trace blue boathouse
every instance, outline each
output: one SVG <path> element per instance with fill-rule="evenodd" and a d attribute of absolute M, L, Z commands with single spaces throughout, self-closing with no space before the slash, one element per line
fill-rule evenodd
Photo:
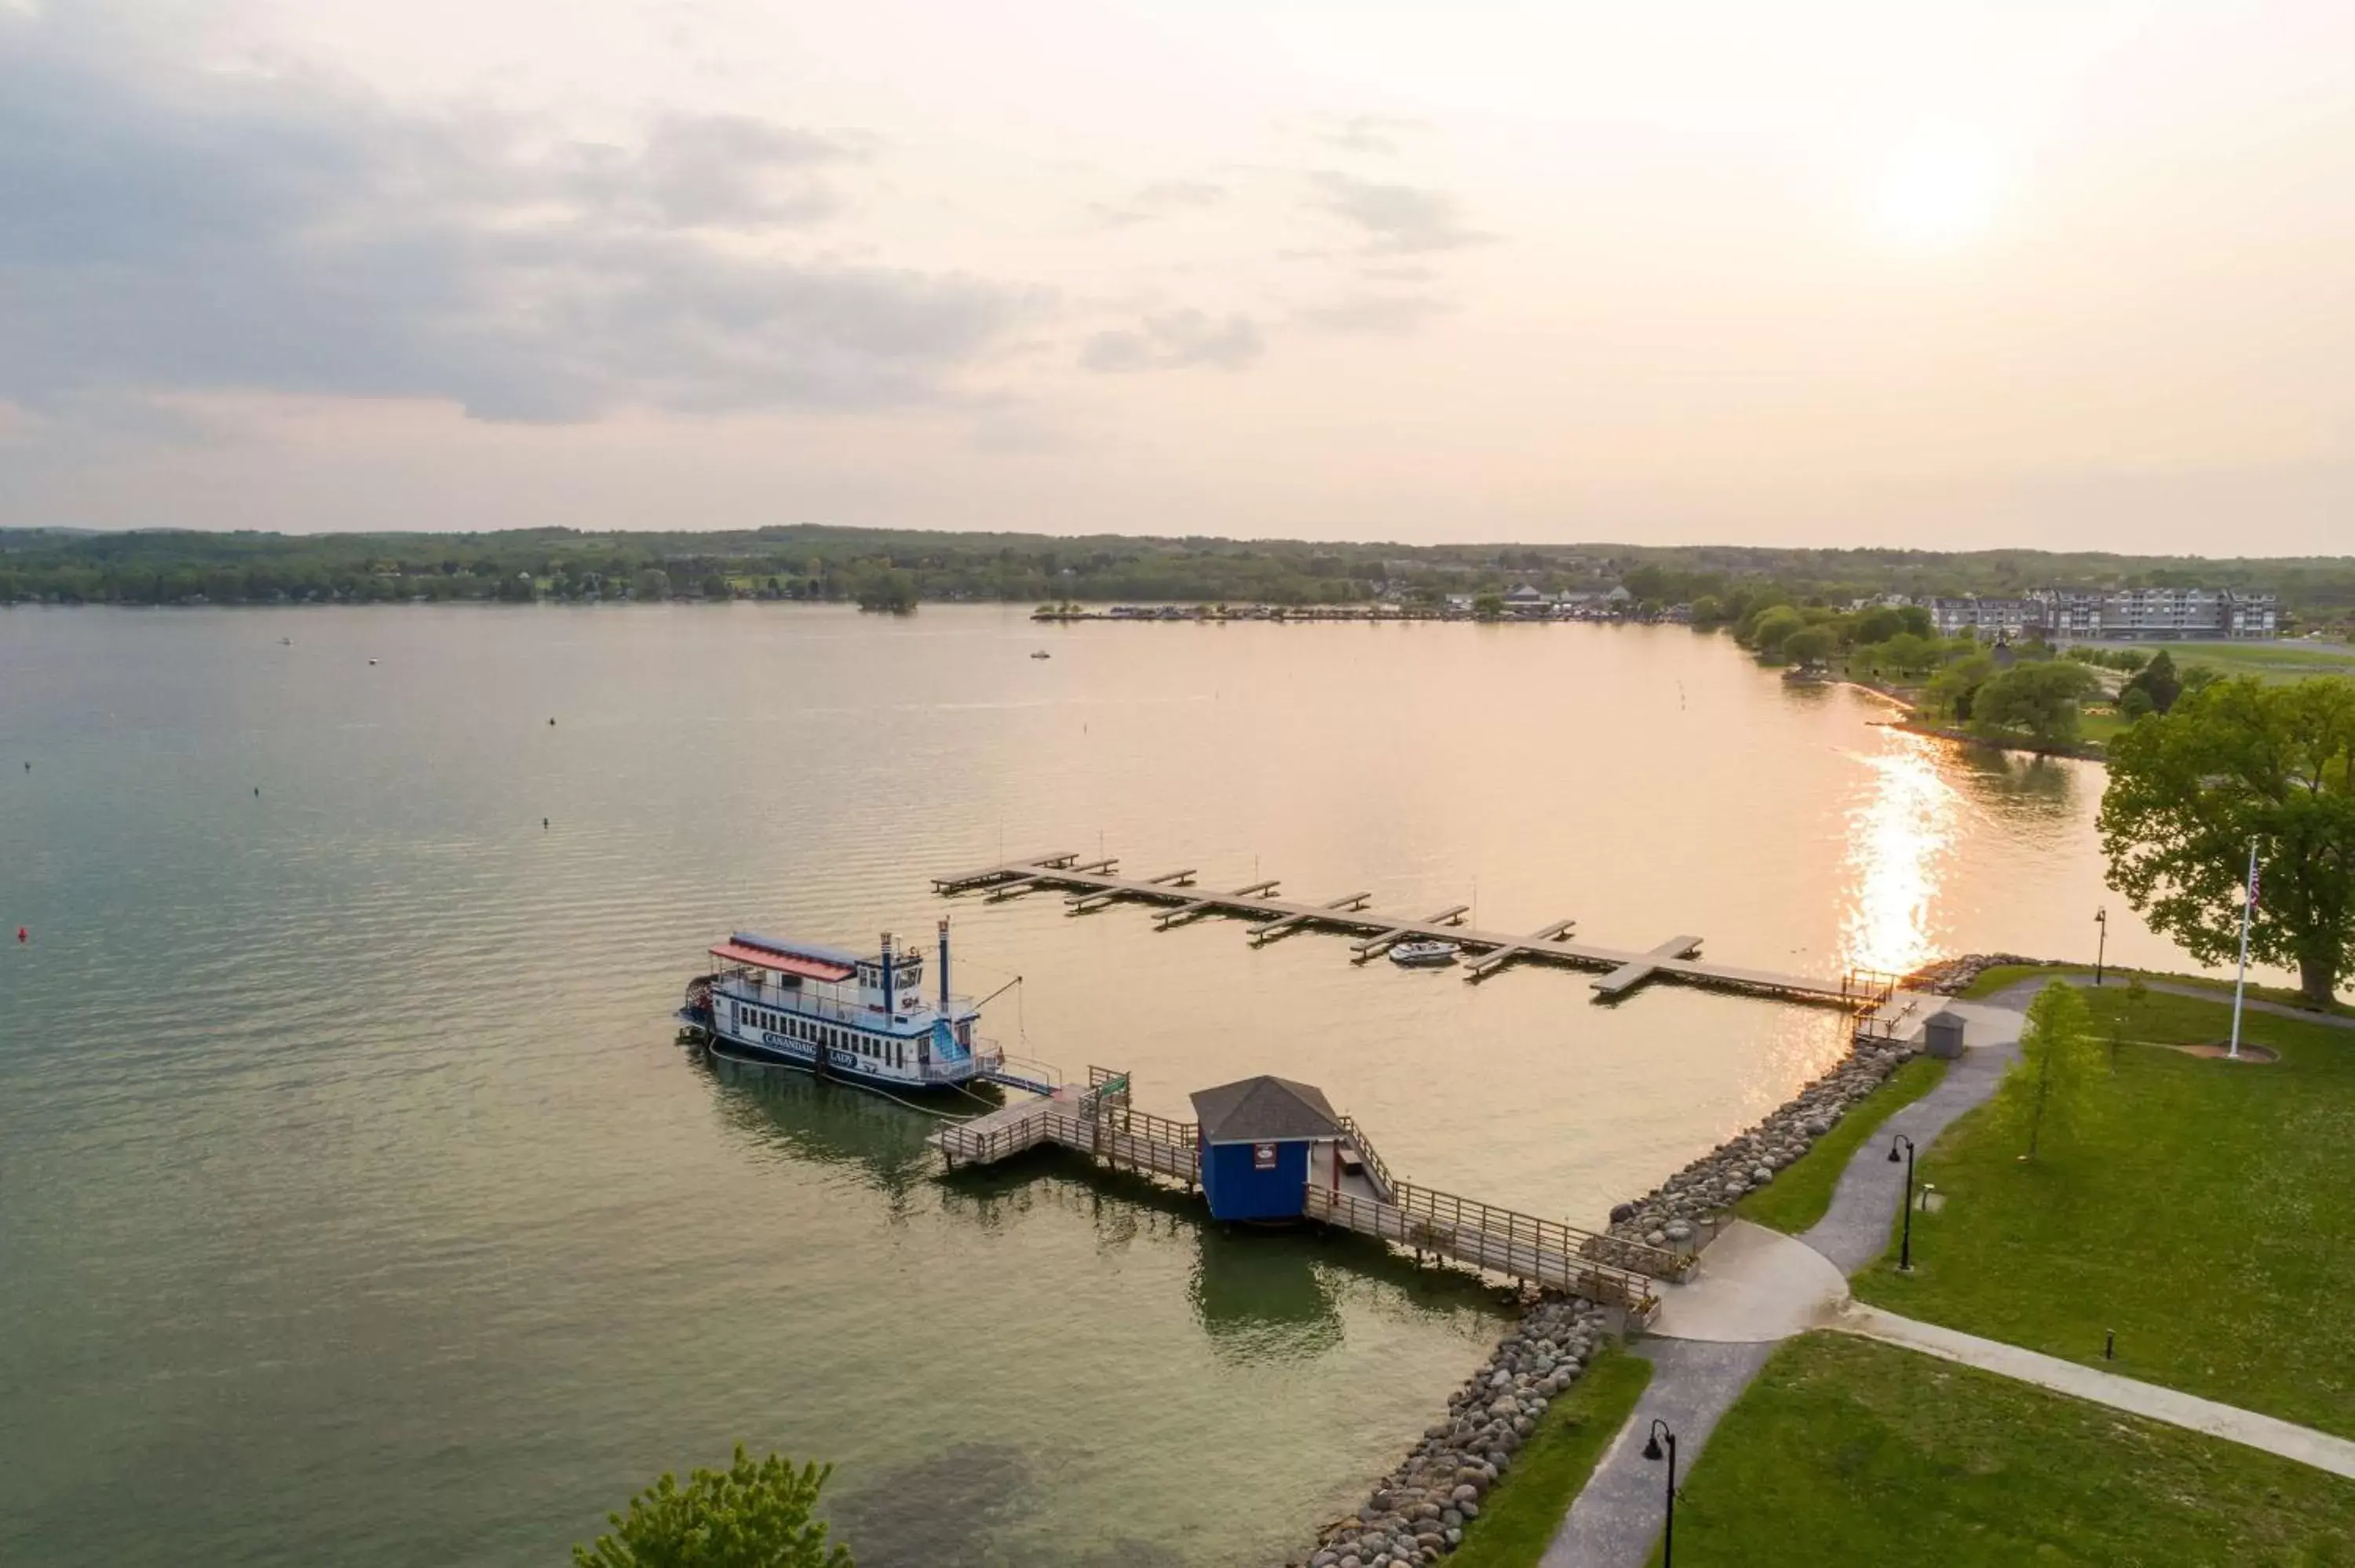
<path fill-rule="evenodd" d="M 1319 1088 L 1271 1075 L 1261 1075 L 1196 1092 L 1190 1097 L 1198 1122 L 1201 1184 L 1213 1217 L 1222 1221 L 1263 1221 L 1303 1218 L 1312 1150 L 1317 1144 L 1344 1137 L 1338 1118 Z"/>

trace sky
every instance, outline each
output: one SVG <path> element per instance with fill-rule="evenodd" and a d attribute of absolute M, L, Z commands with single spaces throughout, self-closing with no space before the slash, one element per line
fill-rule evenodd
<path fill-rule="evenodd" d="M 0 525 L 286 529 L 716 528 L 788 524 L 1357 539 L 2066 547 L 2199 554 L 2355 554 L 2355 5 L 2046 0 L 0 0 Z"/>

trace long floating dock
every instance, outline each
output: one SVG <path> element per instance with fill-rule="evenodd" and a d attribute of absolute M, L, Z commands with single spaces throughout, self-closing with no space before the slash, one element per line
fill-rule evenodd
<path fill-rule="evenodd" d="M 1325 1153 L 1308 1159 L 1303 1217 L 1412 1249 L 1418 1256 L 1445 1259 L 1621 1308 L 1638 1322 L 1648 1322 L 1657 1307 L 1657 1281 L 1686 1279 L 1697 1265 L 1692 1257 L 1398 1181 L 1352 1118 L 1342 1117 L 1338 1138 L 1319 1140 Z M 993 1164 L 1030 1150 L 1051 1146 L 1083 1154 L 1100 1165 L 1180 1182 L 1190 1192 L 1203 1185 L 1203 1147 L 1199 1126 L 1136 1111 L 1128 1104 L 1127 1075 L 1095 1068 L 1089 1087 L 1063 1085 L 1047 1097 L 1021 1102 L 963 1122 L 942 1125 L 928 1139 L 950 1168 Z"/>
<path fill-rule="evenodd" d="M 1514 963 L 1539 962 L 1605 971 L 1592 982 L 1597 1001 L 1615 1001 L 1654 979 L 1846 1009 L 1862 1019 L 1879 1018 L 1896 993 L 1896 977 L 1855 969 L 1835 977 L 1807 976 L 1719 963 L 1699 957 L 1701 937 L 1679 935 L 1647 950 L 1625 949 L 1572 939 L 1575 920 L 1562 919 L 1524 934 L 1463 927 L 1464 906 L 1454 906 L 1420 919 L 1367 908 L 1365 893 L 1324 903 L 1301 903 L 1276 896 L 1280 878 L 1257 880 L 1229 892 L 1206 894 L 1192 886 L 1192 869 L 1136 880 L 1117 875 L 1117 857 L 1083 861 L 1076 852 L 1055 852 L 933 879 L 934 891 L 944 895 L 981 890 L 996 900 L 1047 887 L 1067 890 L 1069 913 L 1083 915 L 1124 900 L 1156 906 L 1159 929 L 1214 915 L 1252 919 L 1255 943 L 1308 927 L 1357 935 L 1354 954 L 1362 963 L 1401 941 L 1425 939 L 1454 942 L 1471 957 L 1464 979 L 1476 982 Z"/>

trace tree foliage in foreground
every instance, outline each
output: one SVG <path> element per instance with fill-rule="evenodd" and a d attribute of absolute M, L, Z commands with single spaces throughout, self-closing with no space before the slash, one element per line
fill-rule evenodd
<path fill-rule="evenodd" d="M 798 1469 L 775 1453 L 756 1464 L 739 1444 L 728 1471 L 697 1469 L 683 1488 L 666 1472 L 655 1485 L 631 1499 L 627 1514 L 608 1515 L 613 1532 L 600 1536 L 592 1546 L 573 1548 L 574 1568 L 854 1568 L 847 1548 L 826 1543 L 827 1526 L 810 1518 L 832 1467 L 808 1464 Z"/>
<path fill-rule="evenodd" d="M 2236 958 L 2251 840 L 2258 841 L 2262 892 L 2249 930 L 2253 959 L 2297 969 L 2304 999 L 2327 1006 L 2337 986 L 2355 972 L 2355 683 L 2326 678 L 2272 687 L 2245 677 L 2187 690 L 2171 712 L 2144 718 L 2110 743 L 2108 784 L 2098 822 L 2111 885 L 2153 926 L 2205 964 L 2228 964 Z"/>
<path fill-rule="evenodd" d="M 2028 1128 L 2027 1156 L 2033 1159 L 2045 1139 L 2066 1146 L 2082 1125 L 2094 1069 L 2091 1012 L 2083 998 L 2070 985 L 2055 980 L 2040 991 L 2027 1010 L 2019 1056 L 2008 1072 L 2001 1091 L 2008 1110 Z"/>

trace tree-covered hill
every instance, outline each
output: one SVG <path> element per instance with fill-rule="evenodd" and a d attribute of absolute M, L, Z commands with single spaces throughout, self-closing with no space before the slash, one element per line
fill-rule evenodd
<path fill-rule="evenodd" d="M 1721 546 L 1340 544 L 1220 538 L 943 533 L 799 525 L 740 532 L 583 533 L 561 527 L 463 534 L 293 535 L 164 530 L 113 533 L 0 528 L 0 602 L 184 604 L 743 596 L 847 600 L 911 583 L 920 599 L 1327 604 L 1366 599 L 1383 585 L 1428 598 L 1497 590 L 1523 581 L 1548 591 L 1624 585 L 1640 599 L 1666 605 L 1768 581 L 1802 600 L 1838 604 L 1872 594 L 2006 593 L 2038 586 L 2217 586 L 2275 591 L 2307 623 L 2338 623 L 2355 616 L 2355 557 L 2200 559 L 2006 550 L 1966 553 Z"/>

